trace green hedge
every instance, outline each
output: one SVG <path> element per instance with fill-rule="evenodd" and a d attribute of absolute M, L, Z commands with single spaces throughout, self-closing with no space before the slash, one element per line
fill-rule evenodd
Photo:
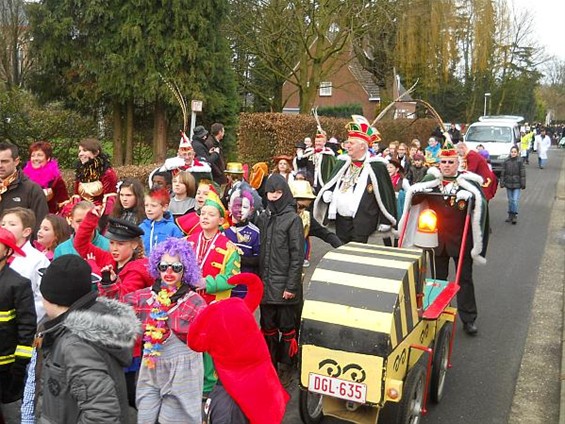
<path fill-rule="evenodd" d="M 321 116 L 350 119 L 352 114 L 363 115 L 363 109 L 361 104 L 345 104 L 343 105 L 327 107 L 319 107 L 318 111 L 318 115 Z"/>
<path fill-rule="evenodd" d="M 295 150 L 294 145 L 308 136 L 314 138 L 316 131 L 316 122 L 312 115 L 296 115 L 277 113 L 241 113 L 238 134 L 238 157 L 241 162 L 252 164 L 263 161 L 270 163 L 273 157 L 280 154 L 293 155 Z M 428 119 L 398 119 L 378 122 L 376 126 L 381 134 L 381 146 L 387 145 L 392 141 L 396 140 L 409 144 L 413 138 L 417 138 L 421 140 L 424 147 L 433 129 L 437 126 L 434 120 Z M 330 137 L 335 137 L 342 142 L 348 136 L 344 126 L 351 120 L 342 118 L 332 118 L 320 116 L 321 125 Z"/>

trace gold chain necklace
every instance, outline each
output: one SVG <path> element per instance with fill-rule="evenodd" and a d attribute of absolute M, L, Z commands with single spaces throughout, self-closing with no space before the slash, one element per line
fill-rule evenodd
<path fill-rule="evenodd" d="M 343 176 L 341 180 L 342 182 L 340 189 L 341 192 L 347 192 L 351 187 L 356 185 L 362 169 L 362 166 L 358 167 L 353 164 L 351 164 L 347 172 Z"/>

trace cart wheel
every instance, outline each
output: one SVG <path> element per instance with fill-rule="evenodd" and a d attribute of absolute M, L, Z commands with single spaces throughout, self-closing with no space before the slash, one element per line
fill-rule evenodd
<path fill-rule="evenodd" d="M 448 367 L 449 352 L 449 348 L 452 332 L 452 324 L 446 324 L 440 331 L 435 347 L 432 367 L 430 387 L 430 399 L 435 403 L 439 403 L 443 397 Z"/>
<path fill-rule="evenodd" d="M 322 420 L 324 416 L 322 410 L 322 405 L 323 395 L 322 395 L 304 390 L 299 390 L 299 410 L 300 416 L 304 424 L 319 424 Z"/>
<path fill-rule="evenodd" d="M 392 408 L 396 410 L 396 416 L 394 422 L 397 424 L 419 424 L 421 421 L 424 398 L 424 394 L 426 385 L 426 375 L 424 367 L 420 364 L 416 364 L 409 373 L 404 383 L 402 398 L 398 404 L 394 405 L 397 408 Z"/>

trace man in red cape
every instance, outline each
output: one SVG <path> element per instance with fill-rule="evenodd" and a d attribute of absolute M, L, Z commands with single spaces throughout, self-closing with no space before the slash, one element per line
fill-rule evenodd
<path fill-rule="evenodd" d="M 212 303 L 200 313 L 190 326 L 187 341 L 188 346 L 195 351 L 208 352 L 213 359 L 219 379 L 219 382 L 236 403 L 251 424 L 276 424 L 282 422 L 289 396 L 282 386 L 272 363 L 266 343 L 253 314 L 259 305 L 263 292 L 262 282 L 256 274 L 242 273 L 231 277 L 227 282 L 232 285 L 244 284 L 249 287 L 245 299 L 231 298 Z"/>
<path fill-rule="evenodd" d="M 477 152 L 469 149 L 465 142 L 460 142 L 456 145 L 458 154 L 463 160 L 464 165 L 463 166 L 464 170 L 480 175 L 483 179 L 482 189 L 488 202 L 495 196 L 498 185 L 498 181 L 496 176 L 490 168 L 486 159 Z"/>

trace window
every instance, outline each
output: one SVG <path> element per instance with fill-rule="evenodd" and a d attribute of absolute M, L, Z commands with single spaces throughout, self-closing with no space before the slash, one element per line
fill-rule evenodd
<path fill-rule="evenodd" d="M 320 85 L 319 94 L 321 97 L 324 96 L 332 96 L 332 83 L 330 82 L 320 82 Z"/>

